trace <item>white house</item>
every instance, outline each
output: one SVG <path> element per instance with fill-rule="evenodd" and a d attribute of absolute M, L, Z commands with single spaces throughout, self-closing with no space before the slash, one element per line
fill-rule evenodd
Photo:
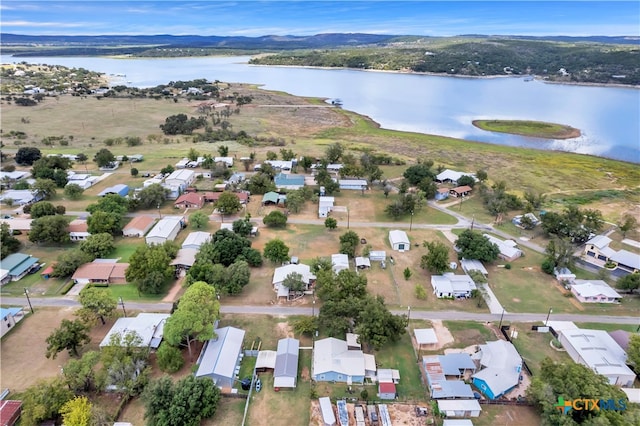
<path fill-rule="evenodd" d="M 399 230 L 390 230 L 389 233 L 389 239 L 392 249 L 398 251 L 402 252 L 410 250 L 410 242 L 408 237 L 405 231 Z"/>
<path fill-rule="evenodd" d="M 265 160 L 264 163 L 267 164 L 271 165 L 275 170 L 288 171 L 292 169 L 293 165 L 293 161 L 277 160 Z"/>
<path fill-rule="evenodd" d="M 5 190 L 0 196 L 0 200 L 3 204 L 7 204 L 10 199 L 13 206 L 21 206 L 29 204 L 34 203 L 43 199 L 43 196 L 39 195 L 36 191 L 26 190 Z"/>
<path fill-rule="evenodd" d="M 195 180 L 195 172 L 191 170 L 180 169 L 182 170 L 176 170 L 166 177 L 164 181 L 165 185 L 170 186 L 178 186 L 183 190 L 192 185 Z"/>
<path fill-rule="evenodd" d="M 183 158 L 175 164 L 176 168 L 179 169 L 185 169 L 190 161 L 187 157 Z"/>
<path fill-rule="evenodd" d="M 375 377 L 376 371 L 375 356 L 368 354 L 364 354 L 361 349 L 350 349 L 346 341 L 334 338 L 327 338 L 316 341 L 313 350 L 313 355 L 312 376 L 315 381 L 328 381 L 345 382 L 348 384 L 364 382 L 365 377 Z"/>
<path fill-rule="evenodd" d="M 234 162 L 234 158 L 232 157 L 224 157 L 218 156 L 220 157 L 214 157 L 214 162 L 217 163 L 223 163 L 228 167 L 233 167 Z"/>
<path fill-rule="evenodd" d="M 517 248 L 515 241 L 511 240 L 501 240 L 488 234 L 483 234 L 490 242 L 496 244 L 500 250 L 499 257 L 506 261 L 512 261 L 522 256 L 523 252 Z"/>
<path fill-rule="evenodd" d="M 456 417 L 460 418 L 479 417 L 480 413 L 482 409 L 478 401 L 474 399 L 472 400 L 463 400 L 459 399 L 453 400 L 439 399 L 437 402 L 439 412 L 444 414 L 447 417 Z"/>
<path fill-rule="evenodd" d="M 215 329 L 216 337 L 206 342 L 197 361 L 198 368 L 195 374 L 196 377 L 210 377 L 219 388 L 229 390 L 233 387 L 237 374 L 239 373 L 243 341 L 245 335 L 245 331 L 234 327 L 222 327 L 224 328 Z"/>
<path fill-rule="evenodd" d="M 610 384 L 626 387 L 631 387 L 635 379 L 635 373 L 626 365 L 627 361 L 627 354 L 606 331 L 602 330 L 581 329 L 577 328 L 573 329 L 560 330 L 558 333 L 558 339 L 574 362 L 587 366 L 597 373 L 607 377 Z"/>
<path fill-rule="evenodd" d="M 640 255 L 624 250 L 615 250 L 608 246 L 612 241 L 609 237 L 602 235 L 598 235 L 585 243 L 584 253 L 588 256 L 599 260 L 603 262 L 611 261 L 617 265 L 617 268 L 631 273 L 640 271 Z"/>
<path fill-rule="evenodd" d="M 211 234 L 207 232 L 198 231 L 196 232 L 192 232 L 188 234 L 185 240 L 182 245 L 182 248 L 190 248 L 194 249 L 199 250 L 202 245 L 203 244 L 211 240 Z"/>
<path fill-rule="evenodd" d="M 437 175 L 435 179 L 437 182 L 444 183 L 450 183 L 457 184 L 459 179 L 464 176 L 469 176 L 475 179 L 474 174 L 461 172 L 447 169 Z"/>
<path fill-rule="evenodd" d="M 450 272 L 439 275 L 431 275 L 431 283 L 434 293 L 439 298 L 470 298 L 472 291 L 477 289 L 476 284 L 470 276 L 466 275 L 456 275 Z"/>
<path fill-rule="evenodd" d="M 310 266 L 302 264 L 289 264 L 275 269 L 272 281 L 273 288 L 278 293 L 278 297 L 289 297 L 289 289 L 282 284 L 286 277 L 293 273 L 297 273 L 301 275 L 303 280 L 307 287 L 307 289 L 315 282 L 316 276 L 312 274 Z"/>
<path fill-rule="evenodd" d="M 331 256 L 332 268 L 335 273 L 339 273 L 342 270 L 347 270 L 350 268 L 348 255 L 340 253 L 338 254 L 332 254 Z"/>
<path fill-rule="evenodd" d="M 157 222 L 155 226 L 150 230 L 145 239 L 147 244 L 163 244 L 167 241 L 173 241 L 184 225 L 184 218 L 181 216 L 165 216 Z"/>
<path fill-rule="evenodd" d="M 152 349 L 157 349 L 162 341 L 164 324 L 171 314 L 161 313 L 140 313 L 135 317 L 129 317 L 119 318 L 115 323 L 99 345 L 102 348 L 110 345 L 112 336 L 116 334 L 122 334 L 134 331 L 141 339 L 139 347 L 148 347 Z"/>
<path fill-rule="evenodd" d="M 338 179 L 339 187 L 342 190 L 364 190 L 368 189 L 368 181 L 361 179 Z"/>
<path fill-rule="evenodd" d="M 22 309 L 20 308 L 0 308 L 0 337 L 5 335 L 12 327 L 23 318 Z"/>
<path fill-rule="evenodd" d="M 609 286 L 605 281 L 599 280 L 574 280 L 574 282 L 571 286 L 571 291 L 576 298 L 583 303 L 619 303 L 622 298 L 622 296 Z"/>
<path fill-rule="evenodd" d="M 333 210 L 335 199 L 334 197 L 326 196 L 320 196 L 319 198 L 318 215 L 320 218 L 324 218 L 328 217 L 329 213 Z"/>

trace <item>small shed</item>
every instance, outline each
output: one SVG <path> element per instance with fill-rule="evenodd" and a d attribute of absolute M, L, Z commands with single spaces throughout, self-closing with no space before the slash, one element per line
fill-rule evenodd
<path fill-rule="evenodd" d="M 386 251 L 370 251 L 369 255 L 369 259 L 372 261 L 385 261 L 386 259 Z"/>
<path fill-rule="evenodd" d="M 356 268 L 361 269 L 371 268 L 371 263 L 369 258 L 363 257 L 356 257 L 355 260 Z"/>
<path fill-rule="evenodd" d="M 378 388 L 378 396 L 380 399 L 387 400 L 392 400 L 396 398 L 396 387 L 394 383 L 379 383 Z"/>
<path fill-rule="evenodd" d="M 402 252 L 410 250 L 410 242 L 408 237 L 405 231 L 399 230 L 390 230 L 389 233 L 389 239 L 392 249 L 397 251 Z"/>
<path fill-rule="evenodd" d="M 275 362 L 274 373 L 274 388 L 295 388 L 297 381 L 298 362 L 299 356 L 299 340 L 291 338 L 286 338 L 278 341 L 277 353 Z"/>
<path fill-rule="evenodd" d="M 438 341 L 437 336 L 433 328 L 426 328 L 422 329 L 414 329 L 414 335 L 419 348 L 422 349 L 423 345 L 429 347 L 437 345 Z"/>
<path fill-rule="evenodd" d="M 482 409 L 478 401 L 474 399 L 472 400 L 447 400 L 441 399 L 437 401 L 439 411 L 445 414 L 446 417 L 456 417 L 461 418 L 478 417 Z"/>
<path fill-rule="evenodd" d="M 336 419 L 332 404 L 329 397 L 320 397 L 319 400 L 320 410 L 322 415 L 323 421 L 323 426 L 336 426 Z"/>

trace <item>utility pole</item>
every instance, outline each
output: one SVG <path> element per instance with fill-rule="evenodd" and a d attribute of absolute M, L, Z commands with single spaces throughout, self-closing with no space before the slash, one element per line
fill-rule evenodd
<path fill-rule="evenodd" d="M 119 304 L 121 305 L 124 315 L 125 319 L 127 316 L 127 314 L 125 308 L 124 302 L 122 298 L 123 297 L 119 297 Z"/>
<path fill-rule="evenodd" d="M 24 288 L 24 293 L 26 297 L 32 314 L 34 313 L 34 310 L 30 301 L 29 294 L 29 292 L 27 288 Z"/>

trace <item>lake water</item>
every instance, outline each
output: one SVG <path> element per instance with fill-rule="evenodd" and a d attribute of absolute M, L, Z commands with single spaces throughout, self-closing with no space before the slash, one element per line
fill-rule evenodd
<path fill-rule="evenodd" d="M 22 62 L 79 67 L 108 74 L 126 74 L 124 78 L 113 83 L 142 87 L 150 87 L 172 81 L 200 78 L 223 81 L 261 84 L 266 89 L 283 91 L 294 95 L 342 99 L 344 108 L 370 117 L 384 128 L 447 136 L 474 141 L 549 150 L 567 151 L 640 163 L 640 89 L 627 88 L 549 84 L 538 81 L 525 82 L 523 78 L 496 78 L 482 79 L 344 70 L 254 66 L 246 64 L 250 57 L 216 57 L 161 59 L 123 59 L 88 57 L 46 57 L 14 58 L 3 54 L 1 63 Z M 582 137 L 568 140 L 544 140 L 482 131 L 472 125 L 471 120 L 488 118 L 548 121 L 569 125 L 582 131 Z"/>

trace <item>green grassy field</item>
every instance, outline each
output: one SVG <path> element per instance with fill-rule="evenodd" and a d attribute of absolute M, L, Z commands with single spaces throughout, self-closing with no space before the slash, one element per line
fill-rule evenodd
<path fill-rule="evenodd" d="M 562 139 L 575 138 L 580 136 L 580 130 L 561 124 L 535 121 L 517 120 L 474 120 L 471 124 L 483 130 L 504 133 L 514 134 L 540 138 L 553 139 Z"/>
<path fill-rule="evenodd" d="M 516 338 L 512 338 L 512 342 L 533 373 L 534 376 L 540 372 L 540 363 L 547 357 L 556 362 L 571 362 L 571 359 L 565 351 L 559 351 L 552 348 L 550 344 L 554 338 L 551 333 L 540 333 L 531 329 L 531 324 L 525 323 L 521 324 L 517 323 L 512 323 L 509 331 L 516 330 L 518 333 Z"/>

